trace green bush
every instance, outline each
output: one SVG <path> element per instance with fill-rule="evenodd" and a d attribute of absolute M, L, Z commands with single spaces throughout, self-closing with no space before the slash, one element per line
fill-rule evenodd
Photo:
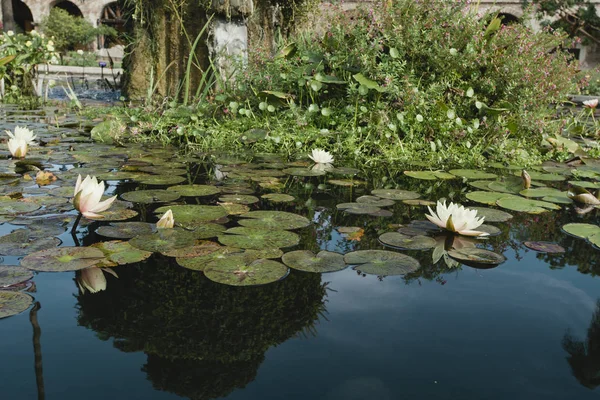
<path fill-rule="evenodd" d="M 275 57 L 255 52 L 250 66 L 238 77 L 234 96 L 229 96 L 223 105 L 242 104 L 244 112 L 278 108 L 278 118 L 296 118 L 298 125 L 311 125 L 319 129 L 342 130 L 342 135 L 337 140 L 337 152 L 393 161 L 408 161 L 419 158 L 428 162 L 463 162 L 483 154 L 495 154 L 504 158 L 533 158 L 543 135 L 560 134 L 561 122 L 556 120 L 556 107 L 574 87 L 573 82 L 576 66 L 569 63 L 569 55 L 559 50 L 565 38 L 561 33 L 548 29 L 537 33 L 520 24 L 505 26 L 493 15 L 480 16 L 467 10 L 467 1 L 399 0 L 394 2 L 382 1 L 371 9 L 361 8 L 353 14 L 336 13 L 323 35 L 311 32 L 298 36 Z"/>
<path fill-rule="evenodd" d="M 50 12 L 42 21 L 42 29 L 46 35 L 53 38 L 57 50 L 64 54 L 67 50 L 72 50 L 79 45 L 86 45 L 95 40 L 98 35 L 116 36 L 117 32 L 113 28 L 106 26 L 95 27 L 89 22 L 81 17 L 74 16 L 62 9 L 54 7 Z"/>

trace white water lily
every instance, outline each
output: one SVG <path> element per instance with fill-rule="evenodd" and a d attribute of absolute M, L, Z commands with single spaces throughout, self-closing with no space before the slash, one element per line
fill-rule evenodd
<path fill-rule="evenodd" d="M 16 126 L 13 133 L 9 130 L 5 130 L 5 132 L 9 137 L 11 139 L 16 139 L 23 140 L 29 145 L 33 144 L 36 137 L 33 131 L 26 127 L 22 127 Z"/>
<path fill-rule="evenodd" d="M 92 293 L 96 293 L 100 291 L 106 290 L 107 281 L 104 275 L 103 271 L 109 273 L 118 278 L 117 274 L 113 271 L 109 269 L 104 269 L 96 267 L 90 267 L 82 270 L 77 273 L 76 281 L 82 293 L 86 293 L 86 290 Z"/>
<path fill-rule="evenodd" d="M 320 149 L 312 149 L 312 154 L 308 156 L 316 163 L 326 164 L 330 164 L 334 162 L 334 159 L 332 155 L 328 152 L 324 150 Z"/>
<path fill-rule="evenodd" d="M 326 172 L 331 170 L 335 167 L 332 164 L 328 163 L 315 163 L 311 169 L 315 171 L 322 171 Z"/>
<path fill-rule="evenodd" d="M 487 236 L 489 233 L 474 230 L 484 222 L 484 217 L 477 218 L 477 210 L 473 210 L 451 202 L 447 207 L 444 200 L 444 202 L 437 201 L 436 212 L 433 212 L 429 206 L 428 208 L 431 215 L 426 214 L 426 217 L 433 223 L 442 228 L 452 232 L 467 236 Z"/>
<path fill-rule="evenodd" d="M 157 228 L 173 228 L 174 224 L 174 219 L 173 214 L 171 209 L 168 209 L 163 215 L 156 224 Z"/>
<path fill-rule="evenodd" d="M 597 99 L 592 99 L 584 101 L 583 102 L 584 106 L 594 109 L 598 106 L 599 100 L 599 99 L 595 98 Z"/>
<path fill-rule="evenodd" d="M 82 181 L 81 175 L 79 175 L 75 186 L 73 203 L 75 208 L 85 217 L 100 217 L 97 213 L 108 209 L 116 198 L 116 195 L 103 201 L 100 201 L 105 189 L 104 182 L 98 182 L 97 178 L 88 176 Z"/>
<path fill-rule="evenodd" d="M 7 144 L 9 150 L 14 158 L 24 158 L 26 154 L 28 149 L 28 145 L 26 141 L 21 139 L 14 138 L 10 138 Z"/>
<path fill-rule="evenodd" d="M 448 268 L 455 268 L 461 265 L 459 262 L 451 258 L 447 254 L 448 250 L 459 250 L 465 248 L 476 248 L 476 239 L 464 238 L 454 235 L 442 235 L 434 238 L 436 241 L 436 245 L 433 250 L 432 255 L 432 260 L 434 264 L 442 259 Z"/>

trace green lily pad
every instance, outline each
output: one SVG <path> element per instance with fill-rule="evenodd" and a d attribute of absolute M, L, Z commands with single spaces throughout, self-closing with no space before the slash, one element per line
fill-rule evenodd
<path fill-rule="evenodd" d="M 48 249 L 36 252 L 25 256 L 21 261 L 21 266 L 31 270 L 47 272 L 53 272 L 74 271 L 86 268 L 102 262 L 106 260 L 103 252 L 98 249 L 90 247 L 68 247 L 63 247 Z"/>
<path fill-rule="evenodd" d="M 218 200 L 221 202 L 239 204 L 247 205 L 252 204 L 259 202 L 259 200 L 257 197 L 250 195 L 246 195 L 232 194 L 230 195 L 225 195 L 221 196 Z"/>
<path fill-rule="evenodd" d="M 58 247 L 62 243 L 60 239 L 53 237 L 48 237 L 37 239 L 32 239 L 30 236 L 30 229 L 18 229 L 8 234 L 0 237 L 0 255 L 11 256 L 21 256 L 33 253 L 37 251 Z"/>
<path fill-rule="evenodd" d="M 29 295 L 21 292 L 4 291 L 0 291 L 0 319 L 8 317 L 19 314 L 25 311 L 30 307 L 33 302 L 33 298 Z"/>
<path fill-rule="evenodd" d="M 130 239 L 136 236 L 153 233 L 153 225 L 145 222 L 117 222 L 102 226 L 97 229 L 96 233 L 102 236 L 117 239 Z"/>
<path fill-rule="evenodd" d="M 484 217 L 486 222 L 505 222 L 513 218 L 512 215 L 504 211 L 496 209 L 483 207 L 470 207 L 470 209 L 477 211 L 477 217 Z"/>
<path fill-rule="evenodd" d="M 204 271 L 208 264 L 216 260 L 224 258 L 232 254 L 241 255 L 243 254 L 243 249 L 225 246 L 218 246 L 220 247 L 213 250 L 209 249 L 206 254 L 189 257 L 177 257 L 176 262 L 182 267 L 196 271 Z"/>
<path fill-rule="evenodd" d="M 383 244 L 391 247 L 408 250 L 426 250 L 435 247 L 436 241 L 431 237 L 420 235 L 414 236 L 410 236 L 397 232 L 388 232 L 379 236 L 379 241 Z"/>
<path fill-rule="evenodd" d="M 390 199 L 384 199 L 376 196 L 364 195 L 366 196 L 361 196 L 356 199 L 356 203 L 365 204 L 366 204 L 377 207 L 387 207 L 395 205 L 395 201 Z"/>
<path fill-rule="evenodd" d="M 295 197 L 287 194 L 279 193 L 269 193 L 271 194 L 266 194 L 260 197 L 263 199 L 269 201 L 273 203 L 284 203 L 291 202 L 295 201 Z"/>
<path fill-rule="evenodd" d="M 519 192 L 519 194 L 525 197 L 534 198 L 539 198 L 547 196 L 555 196 L 560 195 L 561 191 L 557 189 L 553 188 L 545 187 L 535 188 L 525 189 Z"/>
<path fill-rule="evenodd" d="M 186 185 L 171 186 L 166 190 L 175 192 L 184 197 L 199 197 L 212 196 L 222 192 L 220 189 L 214 186 L 207 185 L 194 184 Z"/>
<path fill-rule="evenodd" d="M 276 261 L 264 259 L 255 260 L 249 263 L 245 260 L 243 256 L 229 256 L 209 263 L 204 272 L 206 277 L 215 282 L 235 286 L 248 286 L 261 285 L 278 281 L 285 277 L 289 271 L 286 266 Z"/>
<path fill-rule="evenodd" d="M 409 199 L 407 200 L 402 200 L 402 203 L 411 206 L 420 206 L 424 207 L 429 206 L 435 206 L 436 204 L 437 203 L 429 200 L 421 199 Z"/>
<path fill-rule="evenodd" d="M 498 176 L 493 173 L 470 169 L 454 169 L 449 171 L 450 174 L 461 177 L 469 179 L 494 179 Z"/>
<path fill-rule="evenodd" d="M 469 248 L 455 249 L 448 250 L 447 254 L 451 257 L 455 259 L 464 263 L 469 263 L 493 265 L 497 265 L 502 263 L 507 260 L 503 255 L 487 250 L 474 247 L 467 247 Z"/>
<path fill-rule="evenodd" d="M 512 197 L 499 199 L 496 203 L 500 207 L 514 211 L 525 212 L 533 214 L 537 214 L 549 211 L 550 210 L 556 210 L 561 208 L 555 204 L 538 200 L 529 199 L 521 198 L 514 196 Z"/>
<path fill-rule="evenodd" d="M 346 187 L 353 187 L 358 186 L 365 185 L 368 183 L 366 182 L 361 180 L 351 179 L 331 179 L 327 181 L 327 183 L 332 185 Z"/>
<path fill-rule="evenodd" d="M 86 217 L 91 220 L 107 221 L 124 221 L 136 217 L 139 213 L 136 211 L 131 209 L 121 208 L 112 208 L 99 213 L 100 217 Z"/>
<path fill-rule="evenodd" d="M 189 172 L 183 168 L 165 168 L 164 164 L 158 166 L 151 166 L 141 167 L 138 169 L 139 171 L 153 174 L 166 176 L 167 175 L 173 175 L 184 176 Z"/>
<path fill-rule="evenodd" d="M 530 171 L 528 172 L 532 180 L 539 181 L 557 181 L 555 182 L 567 180 L 565 179 L 568 178 L 564 175 L 546 173 L 534 171 Z M 513 173 L 520 176 L 521 174 L 520 172 L 516 171 Z"/>
<path fill-rule="evenodd" d="M 307 177 L 311 177 L 322 176 L 326 174 L 325 170 L 316 169 L 300 168 L 288 168 L 281 171 L 287 174 L 294 176 Z"/>
<path fill-rule="evenodd" d="M 348 266 L 344 263 L 344 256 L 338 253 L 326 251 L 321 251 L 316 256 L 313 252 L 306 250 L 298 250 L 283 254 L 282 260 L 284 264 L 293 269 L 310 272 L 321 273 L 337 271 L 344 269 Z"/>
<path fill-rule="evenodd" d="M 381 211 L 381 208 L 367 203 L 341 203 L 336 205 L 336 209 L 342 210 L 350 214 L 361 215 L 370 215 L 377 212 Z"/>
<path fill-rule="evenodd" d="M 291 247 L 297 245 L 300 241 L 300 237 L 295 233 L 283 230 L 261 229 L 241 226 L 228 229 L 225 233 L 218 236 L 219 242 L 224 245 L 246 249 L 281 248 Z"/>
<path fill-rule="evenodd" d="M 139 179 L 139 183 L 147 185 L 164 186 L 172 185 L 176 185 L 186 181 L 185 177 L 174 175 L 150 175 Z"/>
<path fill-rule="evenodd" d="M 308 226 L 312 223 L 306 217 L 297 214 L 281 211 L 253 211 L 241 215 L 241 219 L 238 221 L 240 225 L 251 228 L 286 230 L 290 230 L 303 228 Z"/>
<path fill-rule="evenodd" d="M 204 223 L 194 228 L 192 232 L 196 239 L 207 239 L 216 237 L 227 229 L 226 227 L 220 224 L 214 223 Z"/>
<path fill-rule="evenodd" d="M 596 225 L 585 223 L 570 223 L 563 225 L 562 230 L 567 233 L 573 236 L 586 239 L 593 235 L 600 234 L 600 227 Z"/>
<path fill-rule="evenodd" d="M 410 177 L 422 180 L 436 180 L 438 179 L 435 175 L 433 171 L 404 171 L 404 175 L 406 175 Z"/>
<path fill-rule="evenodd" d="M 600 233 L 598 233 L 593 235 L 592 235 L 587 238 L 588 241 L 597 248 L 600 248 Z"/>
<path fill-rule="evenodd" d="M 16 284 L 24 282 L 33 278 L 33 273 L 29 270 L 23 267 L 18 266 L 14 266 L 2 265 L 0 268 L 0 288 L 7 287 Z M 0 310 L 1 313 L 1 307 Z"/>
<path fill-rule="evenodd" d="M 343 175 L 348 176 L 352 175 L 352 176 L 356 175 L 360 173 L 360 170 L 355 168 L 345 167 L 336 167 L 328 171 L 330 173 L 336 175 Z"/>
<path fill-rule="evenodd" d="M 11 215 L 22 214 L 34 211 L 40 209 L 41 205 L 30 202 L 18 201 L 0 201 L 0 215 Z"/>
<path fill-rule="evenodd" d="M 157 252 L 161 253 L 176 249 L 192 246 L 195 244 L 196 240 L 192 232 L 173 228 L 175 229 L 160 229 L 155 233 L 138 236 L 129 240 L 130 245 L 138 249 L 153 252 Z"/>
<path fill-rule="evenodd" d="M 506 193 L 491 192 L 483 191 L 476 191 L 474 192 L 470 192 L 465 195 L 466 198 L 472 201 L 489 205 L 496 205 L 497 201 L 503 198 L 510 198 L 517 197 Z"/>
<path fill-rule="evenodd" d="M 224 247 L 219 244 L 212 241 L 198 241 L 195 245 L 188 247 L 176 249 L 165 251 L 162 254 L 169 257 L 186 258 L 197 257 L 206 255 L 216 251 Z M 241 248 L 237 250 L 242 251 Z"/>
<path fill-rule="evenodd" d="M 476 228 L 475 229 L 475 230 L 486 233 L 490 236 L 496 236 L 501 234 L 502 232 L 498 227 L 491 225 L 487 224 L 483 224 Z"/>
<path fill-rule="evenodd" d="M 138 190 L 124 193 L 120 196 L 124 200 L 129 201 L 134 203 L 149 204 L 161 203 L 174 201 L 180 198 L 179 194 L 175 192 L 164 190 Z"/>
<path fill-rule="evenodd" d="M 161 215 L 171 208 L 176 225 L 188 229 L 195 229 L 209 221 L 215 221 L 227 216 L 227 212 L 223 207 L 219 206 L 195 205 L 175 205 L 171 206 L 163 206 L 155 210 L 156 214 Z"/>
<path fill-rule="evenodd" d="M 105 242 L 99 242 L 92 245 L 92 246 L 101 250 L 107 259 L 119 265 L 130 264 L 140 262 L 149 258 L 153 252 L 141 250 L 130 245 L 130 243 L 122 241 L 107 241 Z"/>
<path fill-rule="evenodd" d="M 266 248 L 261 250 L 253 249 L 245 249 L 243 255 L 248 262 L 260 259 L 278 259 L 282 257 L 284 253 L 281 249 L 277 248 Z"/>
<path fill-rule="evenodd" d="M 416 199 L 420 197 L 418 193 L 410 191 L 398 189 L 376 189 L 371 192 L 372 195 L 383 198 L 387 199 L 396 200 L 403 200 Z"/>
<path fill-rule="evenodd" d="M 419 262 L 415 259 L 409 256 L 400 253 L 384 250 L 360 250 L 345 254 L 344 261 L 348 264 L 359 264 L 354 268 L 362 273 L 383 276 L 398 275 L 402 275 L 416 271 L 420 268 Z"/>
<path fill-rule="evenodd" d="M 478 180 L 474 181 L 469 181 L 468 184 L 469 186 L 486 191 L 492 191 L 492 189 L 488 186 L 494 181 L 484 180 Z"/>
<path fill-rule="evenodd" d="M 513 177 L 508 177 L 502 181 L 491 181 L 488 185 L 488 189 L 485 190 L 491 190 L 497 192 L 507 193 L 514 194 L 518 194 L 523 188 L 523 182 L 521 178 Z"/>
<path fill-rule="evenodd" d="M 557 244 L 552 242 L 540 241 L 527 241 L 523 244 L 529 248 L 536 251 L 546 253 L 564 253 L 565 249 L 561 246 Z"/>
<path fill-rule="evenodd" d="M 579 181 L 578 181 L 569 181 L 568 183 L 571 185 L 589 189 L 600 189 L 600 182 Z"/>

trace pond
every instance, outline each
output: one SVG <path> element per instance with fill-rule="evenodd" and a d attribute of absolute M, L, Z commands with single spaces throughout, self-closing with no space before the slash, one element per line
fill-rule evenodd
<path fill-rule="evenodd" d="M 0 291 L 0 315 L 11 314 L 6 293 L 20 293 L 20 313 L 0 320 L 3 398 L 17 399 L 103 399 L 109 397 L 133 399 L 399 399 L 597 399 L 600 394 L 600 292 L 598 282 L 598 210 L 592 205 L 575 204 L 566 194 L 567 187 L 600 188 L 600 163 L 594 160 L 550 163 L 528 170 L 532 180 L 531 190 L 522 193 L 521 168 L 493 163 L 487 171 L 451 169 L 437 173 L 411 171 L 392 177 L 380 171 L 360 171 L 336 161 L 333 168 L 315 169 L 308 158 L 291 162 L 270 154 L 180 154 L 175 149 L 134 143 L 122 146 L 93 143 L 88 134 L 94 123 L 54 108 L 26 112 L 4 107 L 2 130 L 26 125 L 35 131 L 39 145 L 31 148 L 24 162 L 16 163 L 5 150 L 1 152 L 0 243 L 0 284 L 22 282 Z M 452 236 L 426 222 L 427 206 L 443 198 L 481 210 L 487 238 Z M 79 175 L 93 175 L 106 182 L 106 194 L 119 196 L 101 220 L 82 219 L 74 234 L 69 231 L 78 215 L 70 201 Z M 167 209 L 173 209 L 176 228 L 156 230 L 155 221 Z M 79 263 L 103 266 L 105 272 L 89 277 Z M 57 177 L 39 175 L 33 164 Z M 66 272 L 39 272 L 54 269 L 72 269 Z"/>

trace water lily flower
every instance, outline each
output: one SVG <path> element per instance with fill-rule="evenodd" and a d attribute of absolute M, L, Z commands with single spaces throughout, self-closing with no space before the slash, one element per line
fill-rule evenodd
<path fill-rule="evenodd" d="M 108 209 L 116 198 L 116 195 L 103 201 L 100 201 L 105 189 L 104 182 L 98 182 L 97 178 L 88 176 L 82 181 L 81 175 L 79 175 L 75 186 L 73 203 L 75 208 L 85 217 L 100 217 L 97 213 Z"/>
<path fill-rule="evenodd" d="M 434 238 L 436 241 L 436 245 L 433 250 L 432 255 L 432 260 L 434 264 L 442 259 L 448 268 L 455 268 L 461 265 L 459 262 L 449 257 L 447 251 L 452 249 L 459 250 L 465 248 L 476 248 L 476 243 L 475 239 L 461 237 L 453 235 L 441 235 Z"/>
<path fill-rule="evenodd" d="M 14 158 L 24 158 L 26 154 L 28 149 L 28 145 L 26 141 L 21 139 L 14 138 L 10 138 L 7 144 L 9 150 Z"/>
<path fill-rule="evenodd" d="M 5 132 L 9 137 L 11 139 L 18 139 L 23 140 L 29 145 L 33 144 L 36 137 L 33 131 L 26 127 L 22 127 L 16 126 L 13 132 L 6 130 Z"/>
<path fill-rule="evenodd" d="M 315 171 L 322 171 L 326 172 L 331 170 L 335 167 L 332 164 L 328 163 L 316 163 L 311 169 Z"/>
<path fill-rule="evenodd" d="M 156 224 L 157 228 L 173 228 L 174 224 L 174 219 L 173 214 L 171 208 L 164 213 L 164 214 L 159 220 Z"/>
<path fill-rule="evenodd" d="M 326 164 L 330 164 L 334 162 L 334 159 L 332 155 L 328 152 L 324 150 L 320 149 L 312 149 L 312 154 L 308 156 L 316 163 Z"/>
<path fill-rule="evenodd" d="M 467 236 L 487 236 L 488 233 L 473 230 L 484 222 L 484 217 L 477 218 L 477 210 L 473 210 L 451 202 L 447 207 L 444 200 L 444 202 L 438 201 L 436 208 L 437 213 L 432 211 L 432 210 L 429 206 L 428 208 L 431 215 L 425 214 L 429 221 L 446 230 Z"/>
<path fill-rule="evenodd" d="M 82 293 L 86 293 L 86 290 L 92 293 L 96 293 L 100 291 L 106 290 L 107 282 L 105 277 L 103 271 L 109 273 L 118 278 L 117 274 L 113 271 L 109 269 L 105 269 L 96 267 L 90 267 L 82 270 L 77 273 L 76 281 Z"/>
<path fill-rule="evenodd" d="M 594 109 L 598 106 L 599 100 L 599 99 L 595 98 L 597 99 L 592 99 L 584 101 L 583 102 L 584 106 Z"/>

